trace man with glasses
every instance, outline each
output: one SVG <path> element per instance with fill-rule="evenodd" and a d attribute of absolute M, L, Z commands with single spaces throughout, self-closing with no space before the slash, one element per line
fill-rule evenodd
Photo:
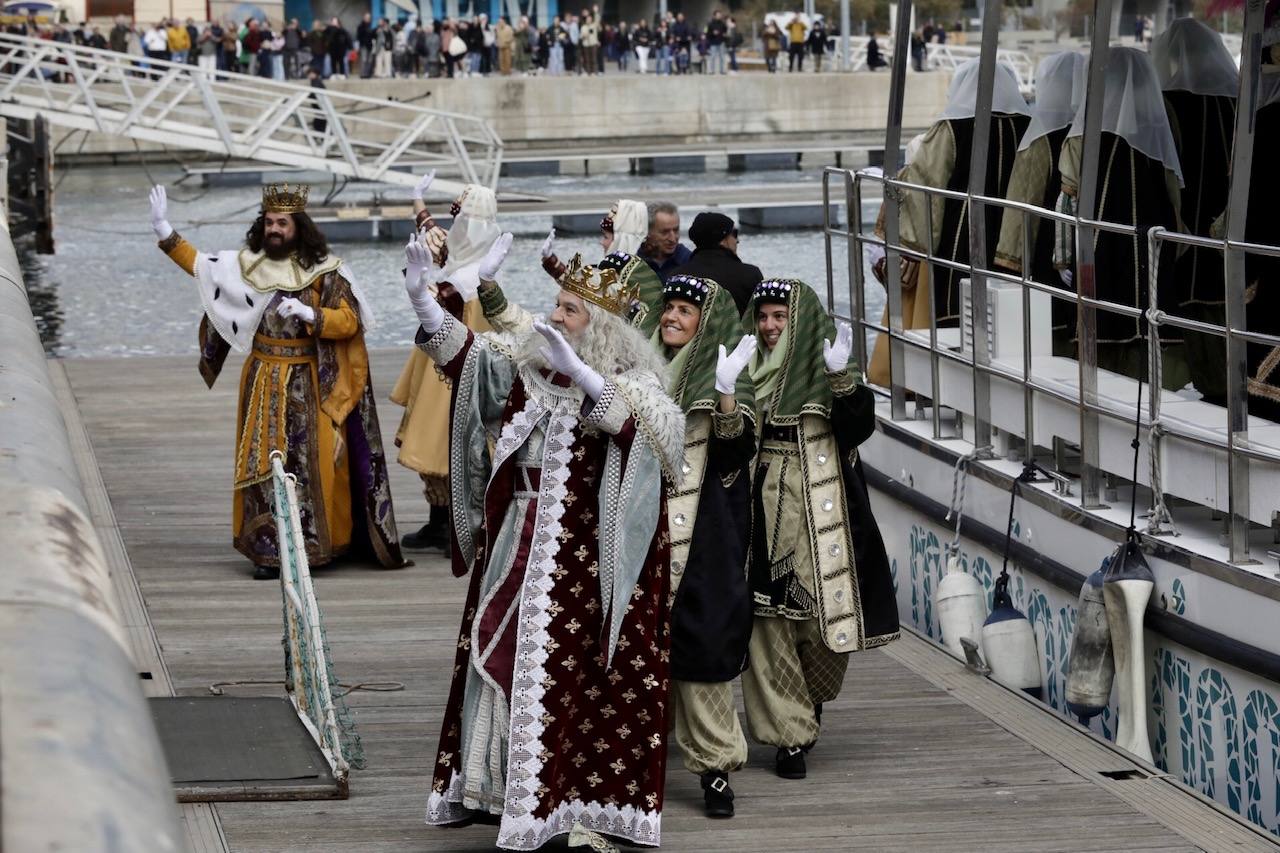
<path fill-rule="evenodd" d="M 737 227 L 731 218 L 719 212 L 702 212 L 696 216 L 687 233 L 695 248 L 691 260 L 671 273 L 711 279 L 731 294 L 740 314 L 747 308 L 754 287 L 764 278 L 759 268 L 741 261 L 737 253 L 739 239 Z"/>

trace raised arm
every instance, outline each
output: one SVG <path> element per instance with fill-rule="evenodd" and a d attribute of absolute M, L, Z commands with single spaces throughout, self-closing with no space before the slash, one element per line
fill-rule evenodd
<path fill-rule="evenodd" d="M 849 361 L 852 351 L 852 329 L 849 323 L 839 322 L 835 343 L 824 339 L 824 359 L 829 383 L 834 396 L 831 416 L 832 428 L 842 449 L 851 450 L 866 441 L 875 430 L 875 413 L 874 396 L 861 380 L 861 374 L 856 365 L 850 365 Z"/>
<path fill-rule="evenodd" d="M 756 453 L 756 439 L 753 420 L 747 417 L 736 396 L 737 381 L 755 351 L 757 338 L 755 334 L 743 335 L 733 352 L 728 352 L 722 343 L 719 348 L 715 387 L 720 396 L 717 410 L 713 414 L 713 428 L 711 441 L 718 449 L 715 459 L 721 473 L 726 474 L 739 468 L 750 460 Z"/>
<path fill-rule="evenodd" d="M 559 259 L 555 253 L 554 247 L 555 237 L 555 228 L 552 227 L 540 248 L 543 269 L 550 276 L 558 281 L 565 271 L 565 265 Z"/>
<path fill-rule="evenodd" d="M 190 275 L 194 276 L 198 250 L 175 232 L 167 219 L 167 196 L 165 188 L 159 184 L 150 190 L 150 219 L 152 228 L 158 239 L 160 248 L 178 265 Z"/>

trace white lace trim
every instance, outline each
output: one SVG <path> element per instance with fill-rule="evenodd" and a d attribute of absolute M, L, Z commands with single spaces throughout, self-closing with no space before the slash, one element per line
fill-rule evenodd
<path fill-rule="evenodd" d="M 432 791 L 429 797 L 425 822 L 429 825 L 445 825 L 458 822 L 468 817 L 472 812 L 461 805 L 463 785 L 462 778 L 458 771 L 453 771 L 448 787 L 444 793 L 439 793 Z"/>
<path fill-rule="evenodd" d="M 540 492 L 535 518 L 534 533 L 522 591 L 512 689 L 506 803 L 498 838 L 499 846 L 515 849 L 536 849 L 554 832 L 545 820 L 534 817 L 540 784 L 544 706 L 548 636 L 547 627 L 552 621 L 550 591 L 555 587 L 555 571 L 565 504 L 577 419 L 575 411 L 558 407 L 550 416 L 546 429 Z"/>
<path fill-rule="evenodd" d="M 596 802 L 584 803 L 580 798 L 570 801 L 561 801 L 545 821 L 536 821 L 539 826 L 536 833 L 517 836 L 500 835 L 499 846 L 509 849 L 528 850 L 539 848 L 554 836 L 571 832 L 575 823 L 579 823 L 587 829 L 625 839 L 638 844 L 656 846 L 660 845 L 661 817 L 660 811 L 645 811 L 628 804 L 622 807 Z"/>

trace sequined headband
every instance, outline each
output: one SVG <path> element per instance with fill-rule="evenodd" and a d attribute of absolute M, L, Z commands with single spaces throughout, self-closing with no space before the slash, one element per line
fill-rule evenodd
<path fill-rule="evenodd" d="M 663 301 L 675 298 L 682 299 L 701 307 L 705 302 L 709 293 L 711 282 L 705 278 L 683 275 L 672 275 L 665 281 L 663 288 Z"/>
<path fill-rule="evenodd" d="M 751 297 L 754 302 L 769 302 L 788 303 L 792 288 L 800 283 L 793 280 L 769 279 L 756 284 Z"/>

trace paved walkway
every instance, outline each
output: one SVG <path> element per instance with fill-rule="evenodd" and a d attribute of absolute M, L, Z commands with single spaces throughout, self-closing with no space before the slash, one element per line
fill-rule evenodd
<path fill-rule="evenodd" d="M 772 750 L 753 746 L 748 768 L 733 777 L 739 817 L 716 823 L 703 818 L 698 783 L 671 754 L 662 849 L 681 851 L 1011 851 L 1273 849 L 1271 843 L 1179 785 L 1138 772 L 1125 757 L 1079 733 L 1069 723 L 979 677 L 921 639 L 909 636 L 884 650 L 854 656 L 843 696 L 826 708 L 823 737 L 809 759 L 809 779 L 783 782 L 772 775 Z M 229 362 L 216 389 L 205 390 L 192 357 L 62 361 L 69 384 L 64 390 L 74 438 L 81 418 L 87 440 L 79 449 L 97 526 L 107 542 L 134 646 L 152 693 L 203 694 L 213 682 L 281 679 L 280 589 L 248 578 L 251 566 L 230 547 L 230 482 L 237 361 Z M 448 684 L 464 583 L 450 574 L 442 557 L 429 556 L 406 570 L 388 572 L 353 563 L 317 571 L 317 592 L 325 618 L 335 670 L 345 683 L 399 681 L 403 692 L 355 692 L 349 697 L 367 757 L 367 769 L 353 772 L 347 801 L 234 803 L 184 807 L 193 847 L 198 850 L 416 851 L 493 849 L 493 827 L 442 830 L 422 825 L 431 762 Z M 400 416 L 398 408 L 383 402 L 406 353 L 378 350 L 371 360 L 387 446 Z M 397 515 L 405 531 L 421 522 L 425 507 L 414 475 L 397 466 L 391 470 Z"/>

